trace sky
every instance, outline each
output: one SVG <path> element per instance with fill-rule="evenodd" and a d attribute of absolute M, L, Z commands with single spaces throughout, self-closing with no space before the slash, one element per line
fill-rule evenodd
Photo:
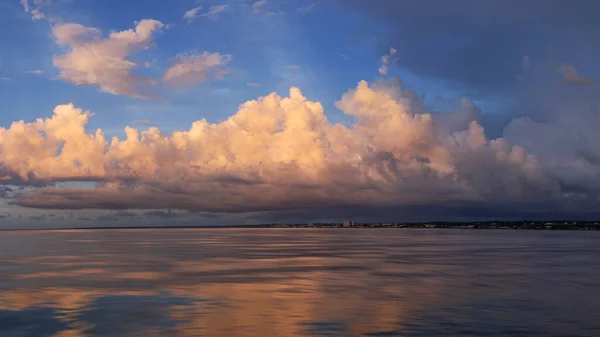
<path fill-rule="evenodd" d="M 600 23 L 595 16 L 600 8 L 598 1 L 529 0 L 451 1 L 322 0 L 200 1 L 188 0 L 129 2 L 110 0 L 0 0 L 0 228 L 33 228 L 162 225 L 208 225 L 320 221 L 459 221 L 509 219 L 597 219 L 600 207 L 599 88 Z"/>

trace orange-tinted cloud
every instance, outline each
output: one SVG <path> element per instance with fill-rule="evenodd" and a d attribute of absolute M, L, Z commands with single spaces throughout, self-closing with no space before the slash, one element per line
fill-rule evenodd
<path fill-rule="evenodd" d="M 106 38 L 102 38 L 100 30 L 73 23 L 59 24 L 53 27 L 52 33 L 57 43 L 70 49 L 67 53 L 54 57 L 54 65 L 60 69 L 60 78 L 77 85 L 89 85 L 98 86 L 102 91 L 113 94 L 126 95 L 136 97 L 151 97 L 150 93 L 144 93 L 139 90 L 140 85 L 152 83 L 149 79 L 145 79 L 141 76 L 133 73 L 133 69 L 140 66 L 128 57 L 134 53 L 150 46 L 153 35 L 165 27 L 162 23 L 156 20 L 144 19 L 137 23 L 134 29 L 130 29 L 118 32 L 113 32 Z"/>
<path fill-rule="evenodd" d="M 87 134 L 85 127 L 92 114 L 70 104 L 57 106 L 52 117 L 31 123 L 15 122 L 8 129 L 0 128 L 0 154 L 3 180 L 14 182 L 49 182 L 69 180 L 91 180 L 101 183 L 94 189 L 45 187 L 22 194 L 12 201 L 23 206 L 42 208 L 166 208 L 216 212 L 234 212 L 353 206 L 384 207 L 453 204 L 489 204 L 557 200 L 561 198 L 559 186 L 549 177 L 537 158 L 502 138 L 489 140 L 477 120 L 480 112 L 466 98 L 459 109 L 444 115 L 428 113 L 420 97 L 403 87 L 399 81 L 385 80 L 370 85 L 364 81 L 343 95 L 336 106 L 356 120 L 352 127 L 329 123 L 320 103 L 307 100 L 298 88 L 290 88 L 289 97 L 281 97 L 274 93 L 242 104 L 237 113 L 221 123 L 212 124 L 204 120 L 194 122 L 189 130 L 164 135 L 154 126 L 143 132 L 127 126 L 125 139 L 106 139 L 102 130 Z"/>
<path fill-rule="evenodd" d="M 227 73 L 232 71 L 223 67 L 231 61 L 231 55 L 215 53 L 204 52 L 200 54 L 188 54 L 179 56 L 176 62 L 169 68 L 165 72 L 162 80 L 169 84 L 178 85 L 186 85 L 202 83 L 210 77 L 220 79 Z"/>

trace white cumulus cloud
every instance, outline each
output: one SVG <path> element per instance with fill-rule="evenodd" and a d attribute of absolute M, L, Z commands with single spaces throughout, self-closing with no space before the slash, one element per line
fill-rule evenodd
<path fill-rule="evenodd" d="M 425 108 L 421 97 L 403 87 L 399 81 L 384 80 L 371 84 L 363 81 L 343 95 L 335 105 L 355 121 L 351 127 L 329 122 L 320 103 L 308 100 L 298 88 L 291 88 L 287 97 L 272 94 L 244 103 L 235 114 L 223 122 L 212 124 L 204 120 L 195 121 L 188 130 L 164 134 L 154 126 L 143 132 L 127 126 L 125 139 L 106 139 L 102 130 L 91 133 L 85 131 L 92 114 L 70 105 L 57 105 L 53 117 L 29 123 L 20 121 L 0 130 L 0 178 L 7 184 L 30 184 L 74 180 L 98 181 L 97 188 L 46 187 L 19 194 L 11 202 L 27 207 L 46 208 L 160 208 L 213 212 L 265 211 L 337 207 L 388 207 L 469 205 L 474 206 L 512 207 L 531 204 L 560 205 L 569 204 L 570 198 L 561 188 L 564 177 L 550 175 L 544 163 L 523 148 L 504 138 L 489 139 L 478 121 L 479 111 L 467 98 L 449 116 L 431 113 Z M 600 187 L 589 185 L 587 195 L 600 192 Z"/>
<path fill-rule="evenodd" d="M 65 54 L 55 56 L 53 60 L 54 66 L 60 69 L 59 78 L 77 85 L 87 85 L 96 86 L 101 90 L 107 93 L 147 98 L 153 95 L 139 90 L 140 85 L 149 84 L 149 80 L 140 75 L 134 73 L 134 69 L 140 66 L 129 58 L 132 54 L 151 47 L 153 35 L 165 27 L 159 20 L 144 19 L 136 23 L 135 28 L 117 32 L 111 32 L 109 36 L 105 38 L 99 29 L 72 23 L 59 24 L 53 27 L 52 34 L 58 44 L 69 49 Z"/>

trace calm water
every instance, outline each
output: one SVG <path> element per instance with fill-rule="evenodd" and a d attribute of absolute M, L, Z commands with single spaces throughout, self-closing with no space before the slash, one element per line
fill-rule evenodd
<path fill-rule="evenodd" d="M 222 230 L 125 230 L 6 232 L 0 233 L 0 337 L 148 336 L 600 336 L 600 232 L 508 231 L 495 230 L 341 229 L 220 229 Z"/>

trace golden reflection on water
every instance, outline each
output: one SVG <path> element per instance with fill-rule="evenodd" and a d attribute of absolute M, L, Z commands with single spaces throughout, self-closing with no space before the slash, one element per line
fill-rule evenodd
<path fill-rule="evenodd" d="M 41 239 L 38 233 L 24 233 L 4 239 L 17 239 L 34 248 L 8 254 L 1 260 L 0 297 L 0 321 L 3 313 L 22 324 L 18 326 L 0 324 L 0 332 L 30 331 L 27 337 L 140 336 L 372 336 L 382 335 L 401 336 L 431 328 L 433 332 L 452 331 L 453 327 L 485 321 L 478 329 L 492 333 L 508 324 L 518 325 L 517 317 L 528 313 L 506 313 L 503 306 L 487 315 L 490 305 L 512 306 L 501 301 L 518 300 L 528 288 L 533 301 L 543 301 L 548 292 L 539 292 L 539 286 L 527 279 L 544 260 L 521 255 L 508 259 L 502 253 L 501 247 L 523 254 L 532 242 L 513 236 L 490 238 L 460 234 L 389 231 L 234 231 L 193 231 L 145 231 L 120 233 L 116 231 L 46 232 Z M 588 303 L 584 310 L 598 309 L 598 304 Z M 536 334 L 532 327 L 521 327 L 522 331 Z M 511 275 L 510 283 L 501 279 L 504 275 Z M 431 315 L 442 313 L 444 322 Z M 594 316 L 579 325 L 590 325 Z M 595 244 L 581 241 L 578 246 Z M 542 322 L 535 327 L 541 329 L 546 325 Z M 554 315 L 567 315 L 557 310 Z M 560 324 L 551 329 L 563 329 Z"/>
<path fill-rule="evenodd" d="M 93 305 L 92 299 L 112 294 L 139 296 L 151 296 L 162 290 L 169 291 L 169 296 L 216 301 L 215 305 L 202 301 L 183 308 L 184 310 L 164 313 L 172 320 L 180 322 L 174 330 L 175 335 L 193 336 L 197 335 L 226 336 L 266 336 L 289 336 L 302 335 L 304 330 L 309 330 L 305 322 L 351 321 L 345 328 L 360 335 L 374 330 L 395 330 L 397 323 L 408 311 L 416 309 L 420 303 L 407 301 L 388 301 L 376 304 L 376 297 L 393 295 L 409 298 L 400 287 L 388 284 L 372 285 L 373 289 L 365 289 L 365 281 L 369 276 L 365 270 L 347 270 L 341 275 L 335 270 L 309 271 L 313 268 L 331 265 L 342 267 L 357 266 L 350 259 L 338 258 L 299 257 L 291 259 L 262 259 L 250 261 L 233 261 L 176 263 L 175 273 L 186 275 L 184 281 L 162 273 L 148 272 L 122 272 L 118 274 L 110 272 L 110 268 L 81 268 L 63 274 L 48 272 L 14 275 L 14 280 L 43 279 L 48 282 L 55 278 L 91 278 L 99 287 L 95 289 L 80 289 L 75 287 L 31 289 L 20 291 L 10 290 L 1 292 L 1 309 L 17 311 L 28 308 L 50 306 L 64 313 L 76 312 Z M 193 274 L 208 271 L 234 271 L 243 275 L 246 270 L 263 270 L 260 277 L 275 280 L 255 283 L 237 282 L 215 282 L 193 286 Z M 114 278 L 139 281 L 157 280 L 161 288 L 142 291 L 127 291 L 102 287 L 103 282 Z M 86 325 L 81 325 L 79 329 L 71 328 L 55 333 L 53 337 L 86 336 Z M 292 276 L 281 275 L 275 268 L 282 265 L 306 268 L 308 272 L 299 271 Z M 423 296 L 434 296 L 436 284 L 423 284 L 427 290 Z M 385 271 L 402 273 L 400 265 L 393 268 L 386 266 Z M 61 318 L 68 325 L 73 315 L 66 314 Z M 145 331 L 146 336 L 152 336 L 152 331 Z M 269 266 L 275 267 L 269 272 Z"/>

